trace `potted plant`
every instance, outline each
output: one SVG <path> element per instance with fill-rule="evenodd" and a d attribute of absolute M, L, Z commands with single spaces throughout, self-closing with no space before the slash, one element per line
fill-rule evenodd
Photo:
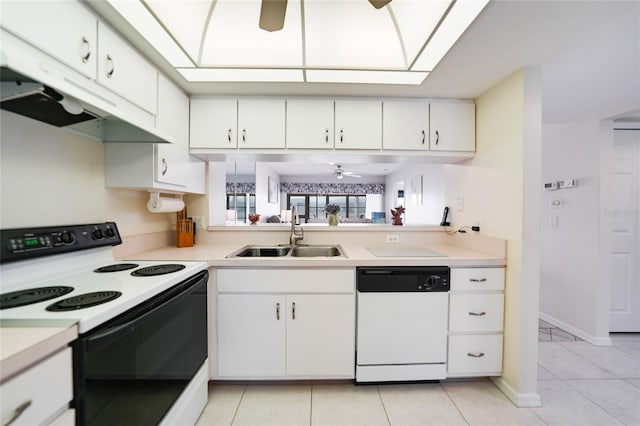
<path fill-rule="evenodd" d="M 336 204 L 327 204 L 325 207 L 325 213 L 327 213 L 328 224 L 331 225 L 337 225 L 339 222 L 339 218 L 340 206 Z"/>

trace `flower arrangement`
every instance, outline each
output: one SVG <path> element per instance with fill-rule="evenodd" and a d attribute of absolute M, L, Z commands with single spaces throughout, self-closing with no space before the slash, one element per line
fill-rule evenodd
<path fill-rule="evenodd" d="M 325 213 L 330 214 L 336 214 L 340 212 L 340 206 L 336 204 L 327 204 L 324 209 Z"/>

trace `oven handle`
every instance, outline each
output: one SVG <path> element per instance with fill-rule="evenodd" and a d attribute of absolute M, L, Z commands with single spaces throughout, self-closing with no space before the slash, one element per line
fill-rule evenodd
<path fill-rule="evenodd" d="M 191 290 L 203 281 L 206 286 L 208 271 L 204 271 L 175 286 L 165 292 L 139 305 L 119 320 L 114 323 L 103 330 L 99 331 L 92 335 L 88 335 L 85 339 L 87 349 L 108 343 L 123 335 L 136 331 L 137 323 L 154 314 L 180 298 L 187 297 Z M 123 320 L 124 323 L 120 324 Z"/>

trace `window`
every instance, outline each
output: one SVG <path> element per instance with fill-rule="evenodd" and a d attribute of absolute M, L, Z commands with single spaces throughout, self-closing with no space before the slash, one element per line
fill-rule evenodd
<path fill-rule="evenodd" d="M 364 218 L 366 210 L 366 196 L 362 194 L 356 195 L 334 195 L 312 194 L 287 194 L 287 207 L 289 210 L 294 203 L 297 208 L 301 223 L 306 222 L 310 219 L 322 219 L 326 218 L 326 214 L 324 210 L 327 204 L 336 204 L 340 206 L 340 216 L 348 218 Z"/>
<path fill-rule="evenodd" d="M 248 214 L 256 212 L 255 202 L 255 194 L 235 194 L 231 193 L 226 195 L 226 210 L 236 210 L 236 219 L 238 222 L 242 222 L 246 223 Z M 248 206 L 248 212 L 247 209 L 247 204 Z"/>

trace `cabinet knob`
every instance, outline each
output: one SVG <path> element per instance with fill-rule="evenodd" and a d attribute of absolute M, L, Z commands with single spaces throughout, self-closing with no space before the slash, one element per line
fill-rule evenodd
<path fill-rule="evenodd" d="M 439 143 L 439 132 L 437 129 L 435 132 L 436 138 L 435 145 L 438 145 Z"/>
<path fill-rule="evenodd" d="M 340 129 L 340 143 L 343 143 L 343 129 Z"/>
<path fill-rule="evenodd" d="M 425 130 L 423 130 L 421 131 L 422 135 L 422 142 L 421 142 L 423 146 L 425 143 L 426 135 Z"/>
<path fill-rule="evenodd" d="M 108 70 L 106 76 L 107 74 L 107 78 L 111 78 L 114 73 L 115 69 L 114 61 L 112 57 L 108 54 L 107 56 Z"/>
<path fill-rule="evenodd" d="M 470 278 L 469 280 L 470 282 L 479 283 L 483 283 L 487 281 L 487 279 L 485 278 Z"/>
<path fill-rule="evenodd" d="M 242 132 L 242 140 L 244 144 L 246 141 L 246 129 L 243 129 Z"/>
<path fill-rule="evenodd" d="M 468 352 L 467 355 L 467 356 L 476 358 L 480 358 L 485 356 L 485 354 L 483 352 L 475 353 Z"/>
<path fill-rule="evenodd" d="M 276 303 L 276 319 L 279 320 L 280 320 L 280 303 Z"/>
<path fill-rule="evenodd" d="M 91 55 L 91 46 L 90 42 L 85 38 L 87 37 L 82 37 L 82 44 L 84 48 L 84 52 L 82 56 L 82 62 L 85 63 L 88 61 Z"/>
<path fill-rule="evenodd" d="M 481 312 L 468 312 L 468 315 L 473 316 L 485 316 L 486 314 L 487 313 L 483 311 Z"/>
<path fill-rule="evenodd" d="M 325 142 L 328 143 L 329 141 L 329 129 L 325 129 Z"/>
<path fill-rule="evenodd" d="M 295 320 L 296 314 L 296 306 L 294 301 L 292 304 L 292 319 Z"/>
<path fill-rule="evenodd" d="M 232 136 L 232 130 L 230 127 L 228 130 L 227 136 L 229 144 L 230 142 L 231 144 Z"/>

